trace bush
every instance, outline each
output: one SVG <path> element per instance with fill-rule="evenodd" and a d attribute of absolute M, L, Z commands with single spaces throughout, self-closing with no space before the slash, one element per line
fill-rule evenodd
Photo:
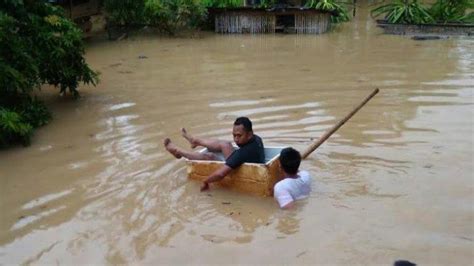
<path fill-rule="evenodd" d="M 416 0 L 396 0 L 381 6 L 371 11 L 371 15 L 375 17 L 383 15 L 388 22 L 393 23 L 421 24 L 434 23 L 474 23 L 474 12 L 467 13 L 467 11 L 474 8 L 474 0 L 438 0 L 428 8 L 423 6 Z"/>
<path fill-rule="evenodd" d="M 240 0 L 201 0 L 202 5 L 207 8 L 232 8 L 241 7 L 242 5 L 242 1 Z"/>
<path fill-rule="evenodd" d="M 109 23 L 113 25 L 123 26 L 130 29 L 130 26 L 150 25 L 156 27 L 161 31 L 172 35 L 181 30 L 198 28 L 206 18 L 206 11 L 205 4 L 198 0 L 105 0 L 104 5 L 108 18 Z M 210 0 L 206 2 L 210 5 L 216 4 L 220 1 L 212 1 Z M 227 0 L 231 2 L 236 0 Z"/>
<path fill-rule="evenodd" d="M 62 9 L 40 1 L 0 0 L 1 7 L 0 14 L 0 108 L 1 112 L 0 121 L 0 145 L 4 146 L 18 141 L 27 144 L 34 128 L 41 126 L 48 122 L 51 116 L 43 103 L 31 96 L 32 90 L 39 89 L 42 84 L 49 84 L 59 88 L 61 93 L 69 92 L 75 97 L 79 96 L 77 89 L 79 83 L 91 83 L 95 85 L 98 80 L 97 75 L 85 62 L 82 32 L 69 20 L 65 18 Z"/>
<path fill-rule="evenodd" d="M 51 118 L 51 114 L 43 102 L 39 100 L 35 97 L 25 97 L 25 99 L 19 107 L 18 110 L 23 120 L 34 128 L 37 128 L 41 126 L 45 125 L 49 122 Z"/>
<path fill-rule="evenodd" d="M 339 2 L 339 3 L 334 0 L 310 0 L 308 1 L 307 1 L 305 6 L 309 8 L 313 8 L 318 10 L 334 12 L 336 15 L 331 16 L 331 21 L 335 23 L 345 22 L 350 20 L 347 7 L 346 6 L 347 2 Z"/>
<path fill-rule="evenodd" d="M 0 107 L 0 147 L 5 147 L 11 144 L 16 142 L 20 142 L 24 145 L 28 145 L 30 141 L 30 137 L 33 131 L 33 127 L 22 119 L 21 115 L 16 112 Z"/>
<path fill-rule="evenodd" d="M 421 24 L 434 22 L 434 20 L 428 12 L 427 8 L 423 6 L 416 0 L 396 0 L 391 3 L 381 6 L 371 11 L 372 16 L 377 16 L 385 14 L 385 18 L 388 22 L 393 23 Z"/>
<path fill-rule="evenodd" d="M 276 1 L 277 0 L 261 0 L 260 3 L 259 7 L 262 8 L 271 8 L 274 4 L 275 6 Z"/>
<path fill-rule="evenodd" d="M 145 9 L 145 2 L 142 0 L 104 0 L 104 7 L 107 13 L 108 19 L 112 24 L 122 26 L 127 26 L 135 24 L 141 24 L 146 22 L 144 15 Z"/>
<path fill-rule="evenodd" d="M 201 3 L 195 0 L 145 0 L 145 17 L 148 23 L 156 27 L 162 31 L 172 35 L 181 30 L 186 29 L 193 29 L 198 27 L 203 22 L 206 15 L 206 9 Z"/>
<path fill-rule="evenodd" d="M 467 16 L 466 14 L 462 20 L 462 22 L 472 24 L 474 24 L 474 12 L 471 12 L 467 14 Z"/>
<path fill-rule="evenodd" d="M 429 12 L 435 21 L 439 23 L 463 23 L 461 22 L 473 23 L 472 19 L 473 13 L 466 14 L 466 10 L 474 8 L 474 0 L 438 0 L 430 7 Z"/>

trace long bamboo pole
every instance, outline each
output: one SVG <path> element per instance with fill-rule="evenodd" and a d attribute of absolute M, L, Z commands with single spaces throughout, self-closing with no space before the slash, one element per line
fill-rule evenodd
<path fill-rule="evenodd" d="M 320 138 L 311 144 L 302 154 L 302 159 L 306 158 L 323 143 L 346 122 L 358 111 L 373 97 L 380 91 L 377 87 L 371 94 L 345 117 L 334 126 L 330 129 Z"/>

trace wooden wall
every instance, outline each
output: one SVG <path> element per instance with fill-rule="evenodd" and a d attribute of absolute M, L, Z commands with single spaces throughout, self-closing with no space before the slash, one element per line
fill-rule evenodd
<path fill-rule="evenodd" d="M 215 31 L 218 33 L 271 33 L 275 32 L 276 17 L 274 15 L 261 13 L 257 14 L 247 14 L 243 12 L 227 12 L 216 15 L 215 20 Z"/>
<path fill-rule="evenodd" d="M 295 28 L 297 33 L 302 34 L 320 34 L 325 32 L 329 30 L 331 25 L 330 22 L 330 14 L 326 13 L 306 14 L 300 14 L 295 14 Z"/>
<path fill-rule="evenodd" d="M 277 17 L 282 14 L 267 12 L 247 12 L 240 10 L 242 11 L 227 11 L 219 13 L 215 15 L 215 32 L 220 33 L 275 33 Z M 295 15 L 295 24 L 292 28 L 296 33 L 303 34 L 320 34 L 329 30 L 331 25 L 330 20 L 331 15 L 329 13 L 315 12 L 286 12 L 284 16 Z"/>

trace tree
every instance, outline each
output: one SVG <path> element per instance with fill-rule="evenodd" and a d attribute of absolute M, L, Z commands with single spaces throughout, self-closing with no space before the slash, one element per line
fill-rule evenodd
<path fill-rule="evenodd" d="M 62 9 L 41 1 L 29 0 L 0 0 L 0 140 L 0 147 L 9 145 L 16 142 L 28 144 L 34 128 L 41 126 L 48 122 L 50 118 L 50 113 L 42 102 L 31 96 L 32 90 L 39 89 L 42 84 L 49 84 L 59 88 L 61 93 L 69 92 L 75 97 L 79 96 L 77 89 L 80 83 L 91 84 L 95 85 L 98 81 L 97 73 L 90 69 L 84 58 L 84 48 L 81 31 L 69 20 L 64 15 Z"/>

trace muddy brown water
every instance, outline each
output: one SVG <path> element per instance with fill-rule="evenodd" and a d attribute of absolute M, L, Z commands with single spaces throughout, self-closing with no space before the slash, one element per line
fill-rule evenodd
<path fill-rule="evenodd" d="M 141 36 L 118 42 L 92 40 L 87 43 L 87 60 L 93 68 L 101 72 L 101 83 L 97 88 L 81 87 L 82 98 L 75 102 L 58 96 L 46 88 L 42 95 L 54 112 L 54 120 L 36 133 L 30 148 L 19 147 L 0 152 L 0 264 L 86 264 L 157 264 L 358 264 L 390 265 L 395 259 L 407 259 L 423 265 L 472 265 L 474 256 L 473 167 L 474 40 L 454 39 L 418 42 L 402 36 L 384 36 L 363 11 L 355 21 L 321 36 L 275 35 L 224 35 L 204 34 L 199 38 L 161 38 L 154 36 Z M 231 139 L 231 124 L 236 116 L 245 115 L 253 119 L 256 133 L 263 137 L 266 145 L 290 145 L 301 150 L 346 114 L 376 86 L 382 90 L 375 98 L 301 165 L 313 174 L 313 194 L 290 211 L 279 210 L 273 199 L 253 197 L 222 189 L 199 193 L 199 183 L 187 179 L 184 161 L 174 159 L 164 151 L 160 141 L 167 135 L 181 147 L 187 144 L 179 135 L 180 126 L 199 136 Z"/>

